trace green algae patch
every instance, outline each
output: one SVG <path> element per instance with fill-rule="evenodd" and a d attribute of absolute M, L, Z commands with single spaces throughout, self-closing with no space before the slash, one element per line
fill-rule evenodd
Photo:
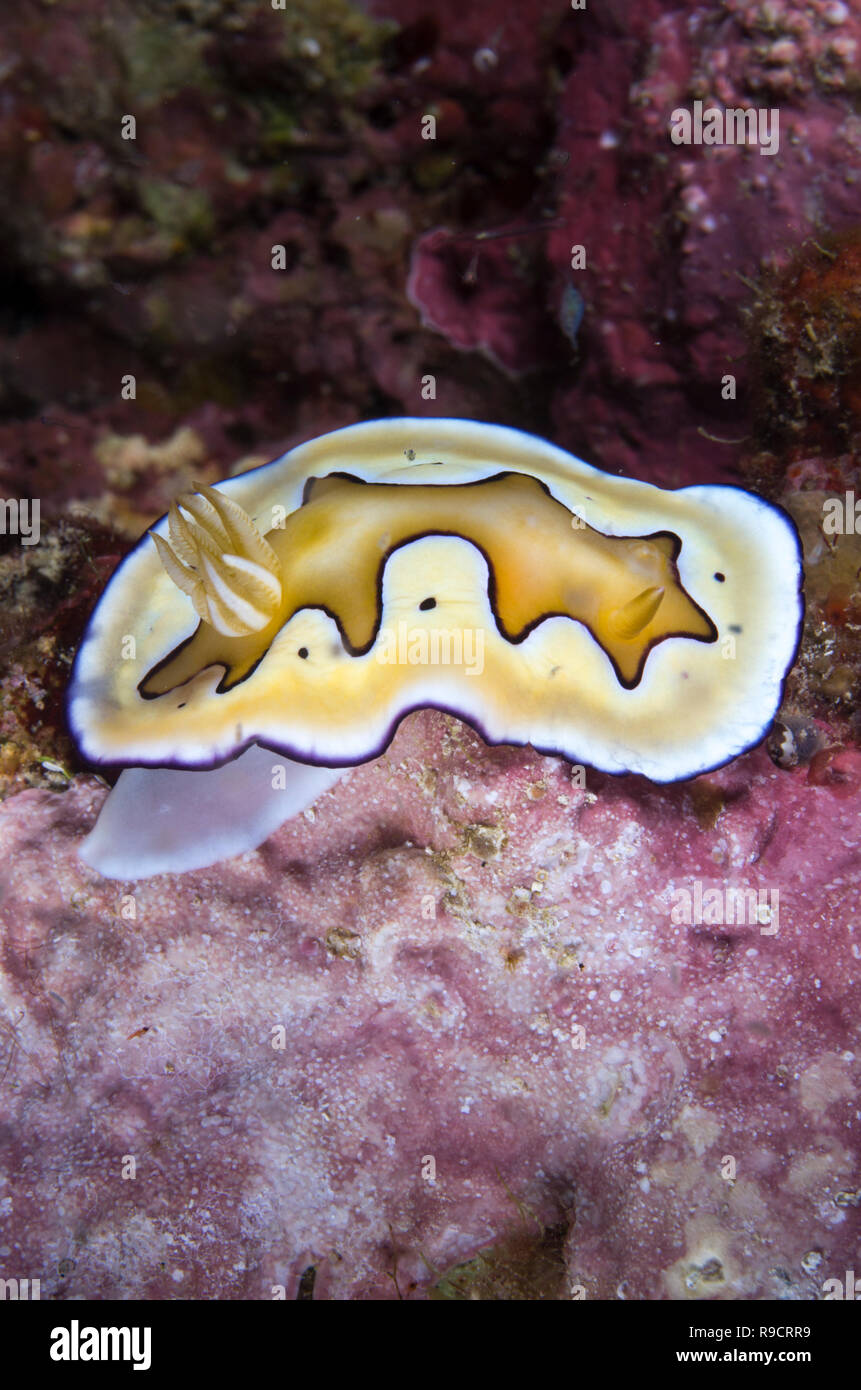
<path fill-rule="evenodd" d="M 155 18 L 116 24 L 112 30 L 123 66 L 128 92 L 133 93 L 135 105 L 130 110 L 149 109 L 185 89 L 210 90 L 215 86 L 204 56 L 210 36 L 206 30 L 166 17 L 162 20 Z"/>
<path fill-rule="evenodd" d="M 199 245 L 206 243 L 213 233 L 214 219 L 211 203 L 206 194 L 198 188 L 183 187 L 163 179 L 142 179 L 139 186 L 140 203 L 161 232 L 182 242 Z"/>
<path fill-rule="evenodd" d="M 345 0 L 283 0 L 284 9 L 275 7 L 275 14 L 283 26 L 282 53 L 301 73 L 309 90 L 326 90 L 343 97 L 350 97 L 364 90 L 376 77 L 383 44 L 398 27 L 392 23 L 373 20 Z"/>
<path fill-rule="evenodd" d="M 559 1300 L 567 1298 L 566 1283 L 567 1271 L 563 1253 L 568 1231 L 567 1223 L 540 1229 L 534 1236 L 524 1231 L 481 1252 L 472 1259 L 451 1268 L 435 1283 L 429 1294 L 430 1301 Z"/>

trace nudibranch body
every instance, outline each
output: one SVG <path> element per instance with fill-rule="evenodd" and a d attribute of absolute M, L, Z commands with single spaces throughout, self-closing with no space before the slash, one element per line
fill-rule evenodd
<path fill-rule="evenodd" d="M 303 444 L 274 462 L 181 498 L 116 572 L 98 606 L 77 656 L 69 697 L 69 723 L 84 755 L 95 764 L 127 766 L 83 852 L 92 865 L 117 878 L 197 866 L 256 845 L 350 766 L 378 755 L 407 711 L 437 706 L 465 718 L 490 742 L 528 745 L 614 773 L 636 771 L 658 782 L 678 781 L 722 764 L 759 741 L 772 721 L 796 649 L 802 613 L 800 552 L 794 527 L 782 511 L 735 487 L 695 486 L 671 492 L 601 472 L 535 436 L 463 419 L 386 419 L 347 427 Z"/>

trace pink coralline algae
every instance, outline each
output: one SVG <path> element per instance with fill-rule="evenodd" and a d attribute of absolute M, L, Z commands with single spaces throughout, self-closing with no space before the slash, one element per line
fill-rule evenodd
<path fill-rule="evenodd" d="M 407 288 L 408 298 L 420 309 L 423 324 L 441 332 L 451 345 L 462 350 L 481 350 L 506 372 L 514 374 L 535 368 L 547 361 L 546 326 L 543 305 L 525 267 L 518 268 L 510 252 L 519 250 L 516 239 L 508 239 L 502 231 L 498 240 L 483 241 L 480 236 L 456 236 L 441 228 L 425 235 L 414 248 Z M 519 229 L 512 229 L 514 238 L 519 235 Z"/>
<path fill-rule="evenodd" d="M 411 715 L 385 756 L 355 771 L 256 852 L 185 877 L 110 885 L 80 864 L 74 851 L 104 797 L 97 781 L 79 777 L 66 792 L 28 790 L 0 807 L 2 954 L 0 1253 L 5 1276 L 41 1277 L 43 1297 L 297 1297 L 300 1284 L 322 1298 L 511 1296 L 652 1299 L 821 1298 L 823 1282 L 858 1266 L 859 955 L 856 912 L 861 832 L 861 755 L 842 754 L 840 787 L 812 782 L 807 768 L 778 772 L 761 750 L 683 787 L 591 775 L 527 750 L 491 749 L 448 715 Z M 744 911 L 726 890 L 749 889 Z"/>
<path fill-rule="evenodd" d="M 556 144 L 567 160 L 558 178 L 557 226 L 548 233 L 547 256 L 555 271 L 557 302 L 572 279 L 585 298 L 584 368 L 575 381 L 557 391 L 553 406 L 557 432 L 574 448 L 584 410 L 589 412 L 591 448 L 599 448 L 602 465 L 646 477 L 664 486 L 731 477 L 734 449 L 747 436 L 752 379 L 746 312 L 766 265 L 784 262 L 805 240 L 858 225 L 861 127 L 847 97 L 861 35 L 858 14 L 842 3 L 740 0 L 715 11 L 695 4 L 668 7 L 653 0 L 626 13 L 623 35 L 612 7 L 585 11 L 559 109 Z M 779 136 L 776 152 L 762 155 L 757 144 L 674 144 L 669 136 L 674 111 L 693 110 L 696 101 L 706 108 L 777 111 Z M 577 244 L 586 248 L 586 268 L 571 270 L 571 250 Z M 722 393 L 726 373 L 735 378 L 732 395 Z"/>

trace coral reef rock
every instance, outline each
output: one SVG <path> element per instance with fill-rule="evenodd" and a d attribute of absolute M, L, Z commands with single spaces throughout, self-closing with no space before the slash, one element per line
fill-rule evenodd
<path fill-rule="evenodd" d="M 41 1277 L 43 1297 L 442 1298 L 816 1299 L 857 1260 L 858 1179 L 850 1128 L 858 1111 L 860 939 L 855 921 L 861 833 L 861 755 L 845 751 L 836 780 L 776 769 L 762 750 L 689 784 L 661 788 L 586 772 L 528 750 L 489 748 L 451 716 L 426 711 L 407 718 L 386 755 L 354 772 L 256 851 L 201 872 L 125 885 L 105 882 L 75 857 L 105 793 L 96 780 L 77 776 L 67 790 L 29 789 L 0 806 L 0 1143 L 0 1253 L 5 1276 Z"/>

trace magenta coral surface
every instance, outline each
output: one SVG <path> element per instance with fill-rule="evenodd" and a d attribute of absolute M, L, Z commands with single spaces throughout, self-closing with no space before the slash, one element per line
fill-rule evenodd
<path fill-rule="evenodd" d="M 851 1134 L 859 1100 L 859 936 L 854 926 L 861 818 L 861 759 L 854 757 L 839 788 L 807 786 L 805 770 L 780 774 L 761 752 L 685 788 L 655 789 L 629 778 L 579 786 L 564 762 L 514 750 L 491 750 L 449 717 L 427 712 L 408 719 L 386 756 L 351 776 L 260 849 L 211 871 L 111 886 L 76 861 L 76 845 L 104 795 L 95 782 L 80 781 L 65 796 L 26 791 L 0 810 L 4 1112 L 14 1162 L 3 1186 L 4 1246 L 53 1296 L 269 1298 L 275 1284 L 295 1298 L 301 1272 L 314 1265 L 317 1297 L 419 1297 L 482 1248 L 561 1231 L 550 1297 L 807 1299 L 858 1259 L 858 1194 Z M 699 889 L 756 889 L 762 918 L 726 925 L 677 920 Z"/>

